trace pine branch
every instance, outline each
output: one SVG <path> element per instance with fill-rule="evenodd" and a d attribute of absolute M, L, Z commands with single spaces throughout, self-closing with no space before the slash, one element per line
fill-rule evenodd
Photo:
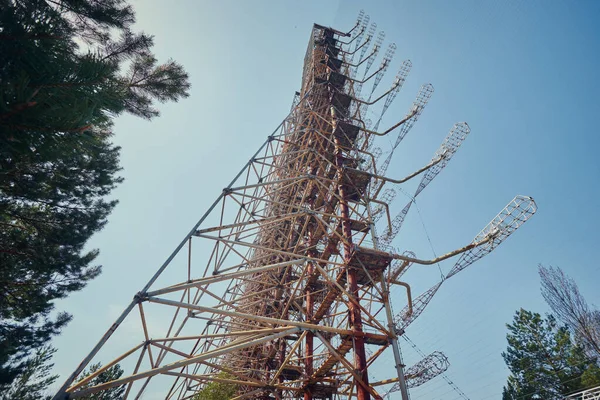
<path fill-rule="evenodd" d="M 34 126 L 7 124 L 0 123 L 0 125 L 4 125 L 10 129 L 25 131 L 31 131 L 54 132 L 81 133 L 90 129 L 94 126 L 90 124 L 86 125 L 76 128 L 51 128 Z"/>
<path fill-rule="evenodd" d="M 29 108 L 33 107 L 37 105 L 37 102 L 33 102 L 29 102 L 16 104 L 13 107 L 9 112 L 2 114 L 0 114 L 0 119 L 5 119 L 18 113 Z"/>
<path fill-rule="evenodd" d="M 45 34 L 33 34 L 18 36 L 10 35 L 6 35 L 0 34 L 0 41 L 9 41 L 32 40 L 43 40 L 47 39 L 52 40 L 63 40 L 67 38 L 64 36 Z"/>

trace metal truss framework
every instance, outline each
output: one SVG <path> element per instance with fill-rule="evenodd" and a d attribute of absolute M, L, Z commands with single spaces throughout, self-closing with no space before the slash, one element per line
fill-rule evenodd
<path fill-rule="evenodd" d="M 600 386 L 592 388 L 583 391 L 572 394 L 566 397 L 565 396 L 565 400 L 600 400 Z"/>
<path fill-rule="evenodd" d="M 409 284 L 399 280 L 412 264 L 432 264 L 460 254 L 460 258 L 445 280 L 493 250 L 537 210 L 533 199 L 518 195 L 469 245 L 432 260 L 418 260 L 412 252 L 400 252 L 390 247 L 412 202 L 393 219 L 388 206 L 395 196 L 394 187 L 422 173 L 422 179 L 415 196 L 442 170 L 470 131 L 466 122 L 455 125 L 429 164 L 403 179 L 385 177 L 393 152 L 420 116 L 434 90 L 430 84 L 424 85 L 406 116 L 387 130 L 377 131 L 383 116 L 403 84 L 413 64 L 405 60 L 391 88 L 380 95 L 373 94 L 393 56 L 395 45 L 389 47 L 378 70 L 367 74 L 383 42 L 383 34 L 375 38 L 375 27 L 361 11 L 356 25 L 348 34 L 314 24 L 304 62 L 301 90 L 294 99 L 292 110 L 218 198 L 59 390 L 54 399 L 75 399 L 113 387 L 125 386 L 125 398 L 139 399 L 159 377 L 171 379 L 165 390 L 165 399 L 190 399 L 211 381 L 230 384 L 237 388 L 235 399 L 382 399 L 378 390 L 401 391 L 403 399 L 408 399 L 408 388 L 419 386 L 448 369 L 448 359 L 436 351 L 405 371 L 397 339 L 427 305 L 444 280 L 413 300 Z M 83 380 L 76 379 L 126 319 L 138 320 L 141 341 Z M 172 311 L 164 337 L 152 337 L 146 314 L 152 306 Z M 375 369 L 387 351 L 394 353 L 395 375 L 370 383 L 368 371 Z M 90 386 L 92 379 L 116 363 L 127 363 L 132 367 L 126 376 L 100 385 Z M 396 134 L 396 141 L 387 158 L 380 164 L 374 144 L 376 137 Z M 406 307 L 395 316 L 391 308 L 390 289 L 397 284 L 407 289 Z M 368 107 L 383 100 L 384 107 L 372 131 L 365 115 Z M 374 77 L 373 88 L 365 100 L 358 94 L 363 84 Z M 157 284 L 165 275 L 176 282 L 163 286 Z M 378 227 L 384 232 L 379 238 L 376 232 Z"/>

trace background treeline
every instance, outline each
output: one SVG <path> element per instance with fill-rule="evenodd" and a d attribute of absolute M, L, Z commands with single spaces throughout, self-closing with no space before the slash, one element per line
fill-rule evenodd
<path fill-rule="evenodd" d="M 545 316 L 522 309 L 516 312 L 512 323 L 507 325 L 509 331 L 507 335 L 508 347 L 502 355 L 511 373 L 503 392 L 502 400 L 531 400 L 535 399 L 560 400 L 569 394 L 600 385 L 600 310 L 588 304 L 580 292 L 576 283 L 559 268 L 539 266 L 539 273 L 541 278 L 542 294 L 553 313 Z"/>
<path fill-rule="evenodd" d="M 132 7 L 122 0 L 0 0 L 0 395 L 2 399 L 41 399 L 46 388 L 56 379 L 49 372 L 53 350 L 47 343 L 71 320 L 69 314 L 53 310 L 53 301 L 81 289 L 101 272 L 101 266 L 94 263 L 99 250 L 83 251 L 87 241 L 107 223 L 107 217 L 117 202 L 106 198 L 120 181 L 119 148 L 111 143 L 113 118 L 125 112 L 147 119 L 158 116 L 157 102 L 176 101 L 189 95 L 188 74 L 172 59 L 160 64 L 152 53 L 153 37 L 132 31 L 135 16 Z M 119 369 L 112 369 L 106 373 L 119 374 Z"/>

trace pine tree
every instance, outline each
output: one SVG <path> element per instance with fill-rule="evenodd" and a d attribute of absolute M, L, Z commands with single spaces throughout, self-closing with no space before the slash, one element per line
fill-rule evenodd
<path fill-rule="evenodd" d="M 202 389 L 194 396 L 193 400 L 228 400 L 235 396 L 238 388 L 235 384 L 227 382 L 216 381 L 212 381 L 204 384 Z M 220 372 L 217 377 L 221 379 L 234 379 L 236 378 L 226 373 Z"/>
<path fill-rule="evenodd" d="M 46 346 L 37 350 L 35 355 L 31 358 L 27 360 L 26 366 L 22 372 L 12 381 L 10 385 L 0 385 L 0 400 L 48 400 L 52 397 L 48 394 L 48 388 L 59 376 L 50 374 L 53 365 L 50 361 L 56 349 Z M 93 378 L 87 383 L 82 386 L 84 388 L 102 384 L 119 378 L 123 375 L 123 371 L 119 364 L 115 364 Z M 121 400 L 125 391 L 125 386 L 120 386 L 105 390 L 100 393 L 93 394 L 88 396 L 81 397 L 82 400 Z M 81 373 L 80 381 L 91 375 L 100 369 L 102 365 L 99 363 L 92 365 Z"/>
<path fill-rule="evenodd" d="M 172 61 L 159 65 L 151 50 L 153 37 L 130 30 L 135 17 L 132 9 L 124 0 L 0 0 L 0 384 L 8 384 L 26 369 L 33 351 L 43 345 L 70 320 L 66 312 L 50 318 L 54 300 L 81 289 L 100 272 L 101 266 L 94 264 L 98 250 L 84 251 L 86 242 L 106 224 L 107 217 L 117 202 L 105 199 L 122 180 L 119 176 L 119 148 L 111 143 L 113 117 L 125 112 L 149 119 L 158 115 L 154 102 L 176 101 L 189 94 L 188 76 L 180 65 Z"/>
<path fill-rule="evenodd" d="M 86 384 L 82 386 L 84 388 L 98 385 L 121 378 L 123 371 L 119 364 L 115 364 L 99 374 L 92 379 Z M 123 385 L 104 390 L 104 391 L 80 398 L 83 400 L 121 400 L 127 387 Z M 97 371 L 103 366 L 99 363 L 92 365 L 82 373 L 80 380 L 83 380 Z"/>
<path fill-rule="evenodd" d="M 13 381 L 11 385 L 0 385 L 0 400 L 37 400 L 50 399 L 46 392 L 47 388 L 57 379 L 57 375 L 51 375 L 50 371 L 53 365 L 49 362 L 56 349 L 48 347 L 41 347 L 32 358 L 28 360 L 22 372 Z"/>
<path fill-rule="evenodd" d="M 503 392 L 503 400 L 523 400 L 542 399 L 547 400 L 562 399 L 564 395 L 587 387 L 589 383 L 594 383 L 594 376 L 589 376 L 586 382 L 585 375 L 596 368 L 595 360 L 588 358 L 582 348 L 572 342 L 569 330 L 565 327 L 558 326 L 555 319 L 551 314 L 544 318 L 539 314 L 521 309 L 515 315 L 512 324 L 507 324 L 509 331 L 507 335 L 508 346 L 506 351 L 502 355 L 511 373 Z"/>

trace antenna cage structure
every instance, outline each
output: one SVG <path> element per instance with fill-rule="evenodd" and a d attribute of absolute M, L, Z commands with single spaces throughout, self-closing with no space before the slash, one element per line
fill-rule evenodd
<path fill-rule="evenodd" d="M 414 199 L 394 218 L 390 213 L 390 204 L 396 197 L 398 186 L 412 179 L 422 179 L 414 198 L 444 169 L 470 131 L 466 123 L 456 124 L 428 164 L 402 179 L 385 175 L 395 150 L 422 114 L 434 90 L 430 84 L 423 85 L 411 107 L 390 128 L 377 130 L 413 66 L 405 60 L 390 88 L 381 90 L 378 86 L 391 63 L 397 45 L 389 45 L 378 70 L 367 74 L 383 43 L 384 33 L 376 34 L 376 27 L 362 11 L 352 31 L 344 32 L 314 24 L 305 57 L 300 90 L 295 95 L 290 113 L 264 142 L 150 280 L 144 286 L 54 396 L 55 400 L 76 399 L 121 386 L 124 398 L 137 399 L 149 392 L 166 399 L 190 399 L 218 384 L 232 391 L 234 399 L 382 399 L 382 393 L 398 390 L 404 400 L 408 399 L 408 389 L 422 385 L 449 368 L 447 357 L 436 351 L 405 370 L 397 339 L 424 310 L 445 281 L 493 250 L 537 211 L 532 198 L 518 195 L 468 245 L 432 260 L 422 260 L 409 250 L 397 251 L 391 246 Z M 455 257 L 458 261 L 443 280 L 413 299 L 409 283 L 400 280 L 408 269 L 436 263 Z M 125 375 L 94 386 L 96 377 L 119 362 Z M 382 161 L 373 142 L 393 142 Z M 103 367 L 82 379 L 82 372 L 91 362 L 102 361 Z M 365 113 L 380 108 L 374 131 L 370 129 Z M 391 298 L 390 291 L 395 286 L 406 287 L 407 298 Z M 368 96 L 359 95 L 363 84 L 374 85 Z M 395 368 L 392 373 L 385 367 L 393 356 Z M 390 374 L 371 380 L 376 370 Z M 403 310 L 394 316 L 393 307 Z"/>

